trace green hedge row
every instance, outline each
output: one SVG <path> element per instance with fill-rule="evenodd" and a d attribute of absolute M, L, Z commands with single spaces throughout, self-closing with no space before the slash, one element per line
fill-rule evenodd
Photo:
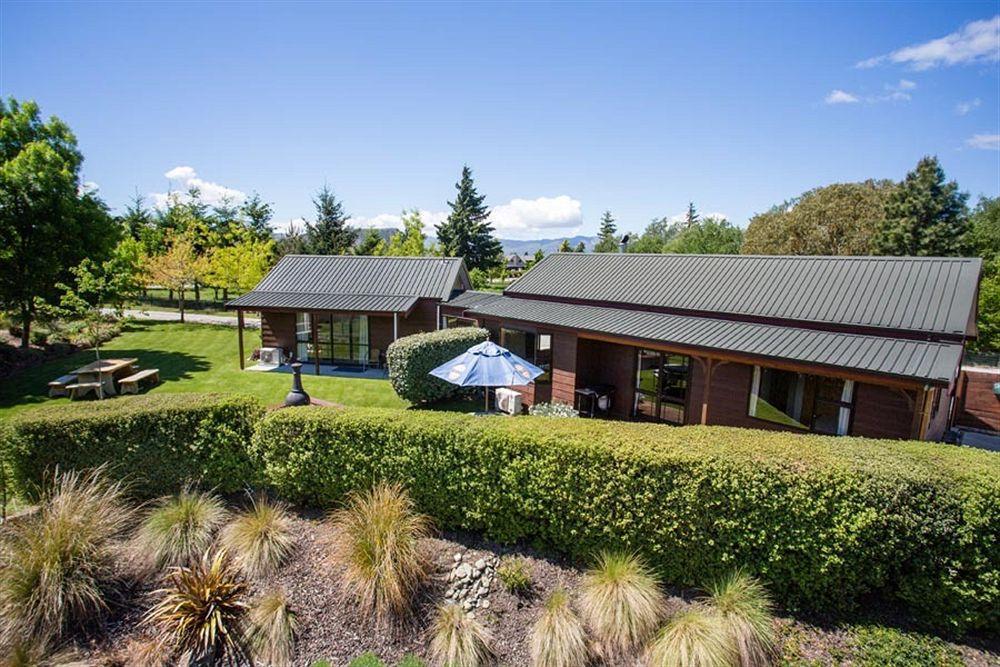
<path fill-rule="evenodd" d="M 669 583 L 698 586 L 718 573 L 742 564 L 766 579 L 783 604 L 822 612 L 854 608 L 872 594 L 898 598 L 921 622 L 951 631 L 1000 628 L 1000 455 L 932 444 L 811 436 L 717 427 L 676 427 L 540 417 L 473 417 L 450 413 L 360 409 L 279 411 L 264 418 L 253 441 L 253 456 L 262 462 L 265 477 L 286 499 L 323 506 L 338 502 L 347 492 L 386 478 L 407 484 L 419 505 L 443 527 L 474 530 L 501 541 L 531 540 L 584 559 L 602 547 L 624 547 L 645 553 Z"/>
<path fill-rule="evenodd" d="M 198 481 L 226 492 L 236 491 L 258 479 L 258 470 L 249 458 L 247 445 L 264 411 L 262 405 L 252 397 L 217 394 L 154 394 L 95 402 L 65 404 L 41 408 L 10 418 L 0 432 L 3 458 L 11 490 L 16 494 L 29 498 L 36 497 L 40 483 L 58 467 L 64 469 L 79 469 L 108 464 L 130 481 L 133 492 L 142 497 L 150 497 L 174 490 L 187 480 Z"/>
<path fill-rule="evenodd" d="M 415 334 L 401 338 L 391 344 L 387 350 L 387 361 L 389 378 L 393 388 L 400 397 L 413 403 L 424 403 L 442 400 L 459 394 L 464 389 L 429 374 L 431 370 L 467 351 L 472 346 L 488 340 L 490 333 L 484 328 L 460 327 Z"/>

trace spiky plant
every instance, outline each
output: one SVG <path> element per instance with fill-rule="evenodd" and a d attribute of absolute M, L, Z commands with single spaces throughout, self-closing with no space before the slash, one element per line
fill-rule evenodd
<path fill-rule="evenodd" d="M 728 667 L 734 664 L 735 653 L 725 626 L 716 612 L 701 606 L 695 606 L 674 616 L 653 643 L 648 653 L 647 660 L 648 667 Z"/>
<path fill-rule="evenodd" d="M 114 565 L 118 552 L 118 537 L 131 521 L 132 513 L 124 499 L 122 484 L 108 480 L 103 467 L 87 472 L 57 472 L 40 500 L 39 510 L 34 516 L 5 526 L 0 533 L 0 648 L 22 642 L 44 645 L 61 637 L 70 624 L 96 618 L 106 609 L 105 595 L 114 578 Z"/>
<path fill-rule="evenodd" d="M 497 574 L 503 585 L 509 592 L 521 595 L 528 593 L 532 586 L 532 581 L 530 565 L 526 558 L 518 556 L 510 556 L 503 558 L 497 569 Z"/>
<path fill-rule="evenodd" d="M 177 495 L 160 498 L 146 516 L 135 537 L 134 550 L 147 571 L 156 571 L 166 567 L 175 567 L 195 564 L 211 545 L 216 532 L 226 521 L 228 514 L 220 499 L 212 494 L 185 487 Z"/>
<path fill-rule="evenodd" d="M 430 533 L 430 522 L 427 517 L 416 512 L 411 497 L 401 485 L 381 483 L 366 492 L 350 494 L 345 507 L 331 514 L 330 522 L 333 529 L 332 559 L 345 570 L 339 581 L 345 594 L 355 599 L 365 613 L 374 613 L 380 622 L 406 613 L 416 592 L 426 578 L 430 567 L 429 560 L 419 541 Z"/>
<path fill-rule="evenodd" d="M 708 588 L 707 602 L 717 611 L 726 627 L 736 652 L 737 664 L 743 667 L 760 667 L 772 664 L 777 651 L 773 615 L 773 604 L 767 591 L 760 581 L 741 570 L 736 570 L 712 583 Z"/>
<path fill-rule="evenodd" d="M 478 667 L 489 664 L 495 657 L 492 647 L 493 638 L 490 633 L 459 605 L 451 603 L 444 603 L 438 607 L 433 619 L 430 630 L 431 634 L 430 650 L 433 661 L 442 667 Z"/>
<path fill-rule="evenodd" d="M 220 535 L 220 542 L 230 555 L 235 566 L 248 578 L 254 578 L 274 572 L 290 554 L 294 544 L 294 538 L 292 534 L 292 517 L 284 503 L 269 500 L 262 494 L 251 496 L 251 506 L 239 514 L 224 527 Z"/>
<path fill-rule="evenodd" d="M 531 638 L 531 655 L 533 667 L 576 667 L 587 664 L 588 652 L 584 627 L 580 619 L 572 608 L 569 593 L 561 586 L 553 591 L 547 599 L 541 614 L 534 627 Z"/>
<path fill-rule="evenodd" d="M 208 552 L 189 566 L 172 567 L 168 575 L 166 585 L 152 594 L 157 601 L 144 618 L 144 623 L 157 628 L 164 640 L 176 652 L 189 655 L 195 664 L 217 664 L 236 663 L 247 658 L 245 634 L 246 617 L 248 609 L 246 602 L 247 586 L 238 579 L 235 569 L 228 566 L 224 552 L 220 551 L 214 554 Z"/>
<path fill-rule="evenodd" d="M 287 596 L 283 590 L 278 589 L 265 594 L 253 604 L 249 612 L 247 633 L 250 649 L 255 659 L 262 664 L 272 667 L 284 667 L 292 664 L 296 629 L 297 625 L 294 614 L 289 607 Z"/>
<path fill-rule="evenodd" d="M 665 600 L 656 577 L 638 555 L 611 551 L 600 552 L 594 565 L 585 574 L 582 583 L 580 605 L 584 619 L 597 638 L 597 649 L 607 658 L 619 657 L 633 652 L 648 640 L 656 630 L 663 615 Z"/>

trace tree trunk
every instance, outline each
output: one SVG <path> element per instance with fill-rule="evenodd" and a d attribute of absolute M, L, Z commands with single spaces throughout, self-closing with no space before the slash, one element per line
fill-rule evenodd
<path fill-rule="evenodd" d="M 23 303 L 21 307 L 21 317 L 22 327 L 21 348 L 28 348 L 30 344 L 31 323 L 32 315 L 30 306 L 25 303 Z"/>
<path fill-rule="evenodd" d="M 213 294 L 214 292 L 213 300 L 217 303 L 219 299 L 218 294 L 218 287 L 213 287 Z"/>
<path fill-rule="evenodd" d="M 180 320 L 183 324 L 185 321 L 184 298 L 184 290 L 178 291 L 179 301 Z"/>
<path fill-rule="evenodd" d="M 223 290 L 223 301 L 227 301 L 229 300 L 228 291 L 228 287 L 224 287 Z"/>
<path fill-rule="evenodd" d="M 196 303 L 200 303 L 200 287 L 199 283 L 195 280 L 194 287 L 194 291 L 195 299 Z"/>
<path fill-rule="evenodd" d="M 169 288 L 168 293 L 168 301 L 173 301 L 174 299 L 174 290 Z"/>

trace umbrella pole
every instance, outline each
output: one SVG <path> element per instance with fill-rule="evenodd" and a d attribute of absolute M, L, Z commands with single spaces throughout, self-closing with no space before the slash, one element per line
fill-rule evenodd
<path fill-rule="evenodd" d="M 485 385 L 484 389 L 485 403 L 485 412 L 489 412 L 489 387 Z"/>

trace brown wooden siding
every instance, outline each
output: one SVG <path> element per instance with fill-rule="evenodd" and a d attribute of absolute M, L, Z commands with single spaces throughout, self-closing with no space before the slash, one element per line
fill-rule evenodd
<path fill-rule="evenodd" d="M 962 368 L 957 383 L 955 414 L 954 425 L 991 431 L 1000 432 L 1000 396 L 993 394 L 993 384 L 1000 381 L 1000 370 L 996 369 Z"/>
<path fill-rule="evenodd" d="M 290 312 L 266 312 L 261 312 L 261 338 L 263 347 L 275 347 L 284 349 L 289 354 L 294 354 L 296 349 L 295 332 L 295 314 Z"/>
<path fill-rule="evenodd" d="M 866 383 L 857 383 L 855 391 L 854 411 L 850 434 L 877 438 L 906 439 L 912 438 L 914 405 L 917 400 L 917 392 L 894 389 Z"/>
<path fill-rule="evenodd" d="M 558 333 L 553 335 L 552 385 L 551 396 L 552 401 L 570 405 L 574 404 L 575 389 L 578 387 L 577 372 L 578 350 L 579 342 L 576 335 L 568 333 Z"/>
<path fill-rule="evenodd" d="M 604 384 L 614 385 L 615 389 L 612 404 L 611 415 L 620 418 L 631 418 L 634 402 L 634 392 L 636 353 L 637 347 L 581 338 L 578 345 L 578 366 L 577 387 L 583 387 Z"/>

